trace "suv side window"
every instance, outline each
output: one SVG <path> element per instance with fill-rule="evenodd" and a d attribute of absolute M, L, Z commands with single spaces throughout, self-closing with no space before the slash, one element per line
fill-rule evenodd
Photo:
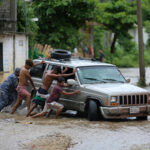
<path fill-rule="evenodd" d="M 31 77 L 42 78 L 43 76 L 44 71 L 46 66 L 45 62 L 44 64 L 41 64 L 31 68 L 30 73 Z"/>
<path fill-rule="evenodd" d="M 69 68 L 68 66 L 68 70 L 62 74 L 69 74 L 73 72 L 73 68 Z M 65 77 L 65 81 L 66 83 L 68 79 L 75 79 L 75 75 L 70 75 L 72 76 Z M 63 70 L 65 69 L 64 67 Z"/>
<path fill-rule="evenodd" d="M 52 70 L 52 65 L 50 63 L 47 68 L 47 70 Z"/>

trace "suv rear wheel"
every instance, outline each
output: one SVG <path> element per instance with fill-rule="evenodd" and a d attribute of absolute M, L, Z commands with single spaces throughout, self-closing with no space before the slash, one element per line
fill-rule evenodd
<path fill-rule="evenodd" d="M 88 114 L 88 120 L 92 121 L 96 121 L 99 120 L 99 113 L 98 106 L 96 102 L 92 100 L 89 101 Z"/>

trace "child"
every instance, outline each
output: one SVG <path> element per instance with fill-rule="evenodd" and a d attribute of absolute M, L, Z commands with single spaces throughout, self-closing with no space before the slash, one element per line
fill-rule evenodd
<path fill-rule="evenodd" d="M 63 77 L 59 77 L 58 80 L 57 84 L 54 86 L 50 95 L 47 99 L 43 110 L 42 112 L 37 114 L 33 116 L 32 117 L 34 118 L 46 115 L 49 111 L 54 110 L 56 111 L 56 114 L 54 118 L 56 119 L 62 110 L 63 110 L 64 106 L 61 104 L 56 101 L 58 101 L 60 96 L 61 96 L 61 94 L 67 95 L 80 94 L 80 91 L 79 90 L 72 92 L 66 92 L 61 88 L 65 85 L 64 84 L 65 79 Z"/>

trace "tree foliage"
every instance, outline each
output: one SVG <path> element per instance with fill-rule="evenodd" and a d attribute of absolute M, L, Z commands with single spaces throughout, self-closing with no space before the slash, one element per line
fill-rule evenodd
<path fill-rule="evenodd" d="M 37 31 L 37 26 L 35 22 L 31 20 L 34 18 L 35 18 L 34 12 L 32 6 L 31 8 L 30 4 L 24 2 L 24 0 L 18 0 L 17 3 L 17 32 L 35 32 Z M 26 25 L 26 21 L 25 21 L 27 18 L 27 26 Z M 25 8 L 26 10 L 26 15 L 25 12 Z M 26 30 L 27 27 L 27 31 Z"/>
<path fill-rule="evenodd" d="M 33 17 L 34 19 L 35 17 L 33 9 L 30 4 L 24 2 L 24 0 L 18 0 L 17 3 L 17 32 L 25 32 L 30 33 L 29 42 L 29 46 L 30 48 L 33 47 L 33 46 L 35 42 L 35 38 L 37 34 L 38 27 L 36 23 L 37 22 L 32 21 Z M 25 12 L 25 8 L 26 10 L 26 15 Z M 26 24 L 26 20 L 27 18 L 27 22 Z"/>
<path fill-rule="evenodd" d="M 134 24 L 136 21 L 136 17 L 135 12 L 133 8 L 132 2 L 128 2 L 127 0 L 112 0 L 105 3 L 100 3 L 99 8 L 99 14 L 101 15 L 97 15 L 98 21 L 102 24 L 103 24 L 105 29 L 108 30 L 112 31 L 114 34 L 114 35 L 111 47 L 111 53 L 114 53 L 115 51 L 115 45 L 116 41 L 118 38 L 120 34 L 125 36 L 128 34 L 128 30 L 132 28 L 133 28 Z"/>
<path fill-rule="evenodd" d="M 37 38 L 38 42 L 45 44 L 50 44 L 53 46 L 51 47 L 69 49 L 73 48 L 77 46 L 80 39 L 79 38 L 78 30 L 84 26 L 85 26 L 86 22 L 86 21 L 93 20 L 94 16 L 94 10 L 96 6 L 96 4 L 94 0 L 47 0 L 33 0 L 33 6 L 35 10 L 35 12 L 39 20 L 38 23 L 39 29 Z"/>

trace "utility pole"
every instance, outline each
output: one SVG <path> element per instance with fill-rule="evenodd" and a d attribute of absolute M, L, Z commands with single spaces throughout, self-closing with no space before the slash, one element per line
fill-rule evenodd
<path fill-rule="evenodd" d="M 137 4 L 137 13 L 138 29 L 138 36 L 139 52 L 139 61 L 140 77 L 139 83 L 141 86 L 145 86 L 146 85 L 145 80 L 145 71 L 144 56 L 144 50 L 143 37 L 143 33 L 142 18 L 142 13 L 141 4 L 141 0 L 136 0 Z"/>

